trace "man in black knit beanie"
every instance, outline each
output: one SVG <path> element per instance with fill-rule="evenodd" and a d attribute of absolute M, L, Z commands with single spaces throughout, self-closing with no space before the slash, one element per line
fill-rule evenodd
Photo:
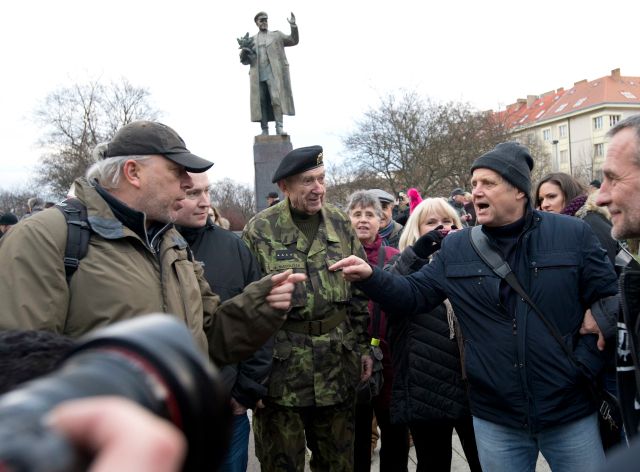
<path fill-rule="evenodd" d="M 533 470 L 540 451 L 554 470 L 581 472 L 595 469 L 604 462 L 595 402 L 588 387 L 602 372 L 610 353 L 604 351 L 604 335 L 613 346 L 618 304 L 615 271 L 591 228 L 579 219 L 534 210 L 530 203 L 532 156 L 527 148 L 515 142 L 507 142 L 478 157 L 471 166 L 472 198 L 480 228 L 466 228 L 444 237 L 431 263 L 409 276 L 400 276 L 375 268 L 354 256 L 332 265 L 329 270 L 342 269 L 343 275 L 385 309 L 408 316 L 428 312 L 446 299 L 450 301 L 460 324 L 464 341 L 465 368 L 470 388 L 470 402 L 478 451 L 482 469 L 494 472 L 510 472 L 514 470 Z M 486 264 L 470 243 L 471 232 L 479 230 L 487 236 L 488 242 L 508 264 L 522 287 L 572 352 L 576 365 L 569 358 L 538 313 Z"/>

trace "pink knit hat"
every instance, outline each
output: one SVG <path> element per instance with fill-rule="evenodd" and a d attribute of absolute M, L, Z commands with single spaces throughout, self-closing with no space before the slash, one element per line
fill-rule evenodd
<path fill-rule="evenodd" d="M 409 199 L 410 213 L 412 213 L 414 209 L 422 200 L 422 198 L 419 192 L 416 188 L 411 188 L 407 190 L 407 195 Z"/>

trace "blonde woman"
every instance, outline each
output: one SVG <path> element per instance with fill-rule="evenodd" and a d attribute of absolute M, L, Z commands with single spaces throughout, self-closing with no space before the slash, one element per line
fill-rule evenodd
<path fill-rule="evenodd" d="M 477 452 L 465 381 L 462 374 L 459 344 L 461 340 L 454 326 L 453 312 L 447 301 L 430 312 L 414 316 L 407 316 L 388 314 L 388 336 L 391 347 L 394 376 L 392 389 L 391 422 L 408 424 L 413 438 L 418 462 L 417 471 L 450 472 L 452 455 L 451 440 L 453 428 L 456 429 L 472 472 L 481 470 Z M 389 270 L 405 275 L 419 270 L 439 248 L 441 241 L 450 230 L 463 227 L 458 214 L 444 198 L 427 198 L 420 203 L 410 215 L 399 242 L 400 257 Z"/>

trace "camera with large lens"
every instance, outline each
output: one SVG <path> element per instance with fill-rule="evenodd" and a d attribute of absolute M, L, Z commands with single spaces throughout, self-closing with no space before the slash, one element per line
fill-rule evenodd
<path fill-rule="evenodd" d="M 28 383 L 0 397 L 0 469 L 15 472 L 51 472 L 81 470 L 86 467 L 88 458 L 57 433 L 44 425 L 42 420 L 51 409 L 63 401 L 85 397 L 115 395 L 129 399 L 172 423 L 184 433 L 189 447 L 184 466 L 185 471 L 216 470 L 226 451 L 231 423 L 231 414 L 226 390 L 216 372 L 202 353 L 198 351 L 186 326 L 173 316 L 155 314 L 140 317 L 98 330 L 80 339 L 78 344 L 54 373 Z"/>

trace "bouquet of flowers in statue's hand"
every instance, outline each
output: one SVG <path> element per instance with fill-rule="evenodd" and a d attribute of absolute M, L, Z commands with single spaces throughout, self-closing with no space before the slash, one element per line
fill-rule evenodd
<path fill-rule="evenodd" d="M 248 31 L 244 36 L 237 38 L 237 41 L 241 50 L 240 56 L 240 60 L 242 64 L 252 64 L 256 57 L 256 53 L 254 47 L 254 42 L 252 37 L 250 37 Z"/>
<path fill-rule="evenodd" d="M 254 49 L 254 42 L 252 37 L 250 37 L 248 31 L 244 36 L 237 38 L 237 41 L 239 45 L 239 49 L 250 49 L 253 53 Z"/>

